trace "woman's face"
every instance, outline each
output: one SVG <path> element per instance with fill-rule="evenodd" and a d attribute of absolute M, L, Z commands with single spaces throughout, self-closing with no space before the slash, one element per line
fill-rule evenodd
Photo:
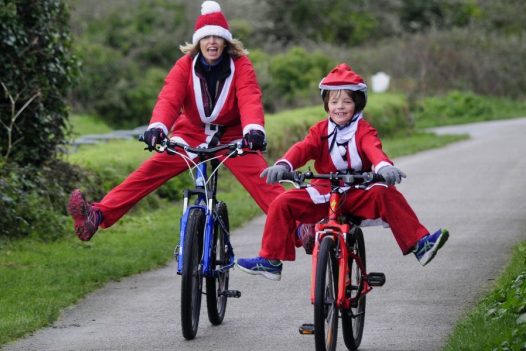
<path fill-rule="evenodd" d="M 204 57 L 207 63 L 211 65 L 217 62 L 217 61 L 221 56 L 223 52 L 226 45 L 225 39 L 216 36 L 210 35 L 212 36 L 207 36 L 203 38 L 199 41 L 200 50 Z"/>
<path fill-rule="evenodd" d="M 350 121 L 353 117 L 355 108 L 355 104 L 352 98 L 350 97 L 348 92 L 344 90 L 334 90 L 329 92 L 328 108 L 330 117 L 336 124 L 340 125 L 344 125 Z"/>

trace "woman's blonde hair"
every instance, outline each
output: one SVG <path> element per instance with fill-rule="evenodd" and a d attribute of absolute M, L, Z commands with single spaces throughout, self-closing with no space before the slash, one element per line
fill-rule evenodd
<path fill-rule="evenodd" d="M 241 41 L 236 39 L 232 39 L 232 41 L 225 40 L 226 47 L 225 48 L 226 51 L 230 56 L 234 58 L 250 54 L 248 53 L 250 52 L 246 49 Z M 199 46 L 199 42 L 195 45 L 187 42 L 183 45 L 180 45 L 180 49 L 184 54 L 188 54 L 194 57 L 198 54 L 200 50 Z"/>

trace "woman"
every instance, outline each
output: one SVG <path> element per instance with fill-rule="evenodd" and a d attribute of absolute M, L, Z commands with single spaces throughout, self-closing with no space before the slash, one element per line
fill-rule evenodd
<path fill-rule="evenodd" d="M 260 90 L 253 67 L 241 42 L 232 38 L 227 21 L 216 1 L 205 1 L 202 5 L 201 13 L 196 22 L 192 42 L 179 47 L 185 55 L 178 60 L 167 76 L 153 111 L 149 126 L 144 133 L 145 142 L 151 150 L 170 133 L 172 139 L 193 147 L 214 145 L 242 139 L 251 150 L 263 150 L 265 143 L 264 116 Z M 67 208 L 75 223 L 75 232 L 81 240 L 90 240 L 99 227 L 110 227 L 141 199 L 171 178 L 186 170 L 187 166 L 183 158 L 159 152 L 146 161 L 122 183 L 110 191 L 100 202 L 89 204 L 78 189 L 72 193 Z M 271 201 L 284 191 L 280 185 L 268 185 L 258 175 L 268 166 L 261 153 L 257 152 L 240 158 L 228 159 L 225 164 L 251 195 L 262 210 L 266 213 Z"/>

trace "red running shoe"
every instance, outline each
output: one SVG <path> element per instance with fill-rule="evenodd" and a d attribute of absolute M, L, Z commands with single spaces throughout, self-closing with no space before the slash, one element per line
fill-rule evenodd
<path fill-rule="evenodd" d="M 305 250 L 306 254 L 310 255 L 312 254 L 315 242 L 315 231 L 314 224 L 301 224 L 297 229 L 296 233 L 301 240 L 303 246 Z"/>
<path fill-rule="evenodd" d="M 102 212 L 98 209 L 92 206 L 86 201 L 84 196 L 80 190 L 76 189 L 71 193 L 67 208 L 69 214 L 73 217 L 74 221 L 75 232 L 81 241 L 89 241 L 96 232 L 102 220 Z"/>

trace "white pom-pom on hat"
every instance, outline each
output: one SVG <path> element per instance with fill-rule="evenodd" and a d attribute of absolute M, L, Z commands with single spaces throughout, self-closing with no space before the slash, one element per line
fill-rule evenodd
<path fill-rule="evenodd" d="M 221 12 L 221 8 L 219 4 L 215 1 L 204 1 L 201 6 L 201 14 L 203 15 L 217 12 Z"/>
<path fill-rule="evenodd" d="M 200 39 L 212 35 L 220 37 L 230 42 L 233 40 L 232 35 L 230 32 L 228 22 L 221 10 L 220 6 L 217 2 L 208 0 L 203 2 L 201 9 L 202 14 L 197 19 L 194 28 L 194 33 L 192 37 L 192 42 L 194 45 L 198 43 Z"/>

